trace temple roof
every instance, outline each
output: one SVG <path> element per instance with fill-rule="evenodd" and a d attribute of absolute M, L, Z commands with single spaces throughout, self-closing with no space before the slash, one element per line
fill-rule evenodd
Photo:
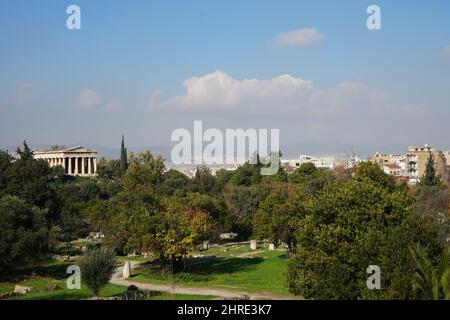
<path fill-rule="evenodd" d="M 96 153 L 96 151 L 91 149 L 86 148 L 82 146 L 77 146 L 73 147 L 59 150 L 33 150 L 34 155 L 35 154 L 52 153 Z"/>

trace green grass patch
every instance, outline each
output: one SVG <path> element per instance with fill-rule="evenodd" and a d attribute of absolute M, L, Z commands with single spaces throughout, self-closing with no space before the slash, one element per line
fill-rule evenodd
<path fill-rule="evenodd" d="M 237 291 L 244 291 L 292 296 L 285 285 L 284 275 L 286 268 L 286 258 L 284 252 L 276 251 L 262 251 L 252 252 L 247 249 L 237 248 L 233 248 L 226 251 L 216 249 L 205 251 L 201 254 L 215 254 L 217 255 L 193 258 L 189 259 L 186 270 L 174 275 L 169 275 L 161 273 L 156 265 L 143 270 L 136 270 L 132 276 L 132 280 L 153 283 L 175 283 L 186 286 L 199 287 L 213 287 Z"/>
<path fill-rule="evenodd" d="M 29 300 L 37 299 L 42 300 L 71 300 L 86 299 L 93 296 L 91 292 L 82 284 L 81 289 L 67 289 L 66 280 L 70 275 L 66 273 L 67 267 L 73 263 L 54 260 L 43 260 L 30 263 L 19 263 L 8 275 L 8 280 L 3 279 L 0 283 L 0 296 L 13 291 L 16 284 L 33 288 L 33 291 L 24 295 L 11 296 L 10 299 Z M 108 297 L 120 294 L 126 291 L 127 287 L 110 284 L 108 284 L 100 291 L 100 296 L 104 297 Z"/>

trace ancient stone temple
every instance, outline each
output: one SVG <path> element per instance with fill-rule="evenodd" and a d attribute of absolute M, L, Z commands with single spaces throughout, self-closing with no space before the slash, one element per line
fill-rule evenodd
<path fill-rule="evenodd" d="M 97 152 L 94 150 L 88 149 L 81 146 L 60 150 L 47 150 L 49 151 L 34 150 L 33 155 L 35 159 L 43 159 L 49 163 L 50 167 L 61 166 L 64 168 L 67 175 L 80 176 L 92 176 L 96 175 L 97 167 Z"/>

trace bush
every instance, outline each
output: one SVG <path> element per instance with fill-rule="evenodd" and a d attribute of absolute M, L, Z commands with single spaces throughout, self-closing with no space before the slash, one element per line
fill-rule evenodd
<path fill-rule="evenodd" d="M 100 290 L 111 278 L 115 268 L 116 256 L 115 258 L 114 250 L 105 246 L 99 248 L 91 249 L 84 254 L 80 260 L 79 264 L 81 271 L 82 280 L 93 293 L 98 296 Z"/>

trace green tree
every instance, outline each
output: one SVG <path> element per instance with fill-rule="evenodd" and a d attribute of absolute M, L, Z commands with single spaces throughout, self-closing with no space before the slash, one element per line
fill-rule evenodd
<path fill-rule="evenodd" d="M 114 249 L 104 246 L 99 248 L 95 248 L 87 251 L 80 259 L 78 264 L 81 270 L 81 278 L 82 280 L 92 292 L 97 297 L 102 287 L 109 282 L 114 272 L 116 260 Z"/>
<path fill-rule="evenodd" d="M 404 299 L 411 299 L 416 297 L 413 289 L 412 278 L 415 266 L 407 247 L 418 242 L 425 243 L 432 259 L 442 252 L 442 235 L 436 222 L 416 215 L 412 211 L 413 197 L 403 188 L 392 188 L 391 183 L 380 175 L 371 167 L 365 167 L 372 179 L 357 177 L 350 182 L 330 184 L 318 195 L 312 199 L 307 214 L 299 221 L 296 235 L 297 243 L 295 254 L 288 264 L 287 280 L 291 291 L 306 298 L 323 299 L 359 299 L 363 298 Z M 366 270 L 369 265 L 379 265 L 382 271 L 382 290 L 368 290 L 366 286 Z"/>
<path fill-rule="evenodd" d="M 259 183 L 261 181 L 260 166 L 251 164 L 247 163 L 240 166 L 234 171 L 230 180 L 230 183 L 240 186 L 248 186 Z"/>
<path fill-rule="evenodd" d="M 5 162 L 5 156 L 3 156 L 3 165 L 5 169 L 0 171 L 0 182 L 3 186 L 0 190 L 0 197 L 4 195 L 13 195 L 17 196 L 31 205 L 36 206 L 42 209 L 48 209 L 48 213 L 47 217 L 51 223 L 57 220 L 59 213 L 61 203 L 53 185 L 55 179 L 54 172 L 51 170 L 46 161 L 34 159 L 31 151 L 25 141 L 23 150 L 17 149 L 19 158 L 12 162 Z"/>
<path fill-rule="evenodd" d="M 188 253 L 194 250 L 201 242 L 207 238 L 211 228 L 211 222 L 209 213 L 205 210 L 184 200 L 177 197 L 171 197 L 164 200 L 164 210 L 157 217 L 157 229 L 153 239 L 148 244 L 151 251 L 159 257 L 160 261 L 164 264 L 170 263 L 174 268 L 175 272 L 180 270 L 183 266 Z"/>
<path fill-rule="evenodd" d="M 224 220 L 224 228 L 226 232 L 234 232 L 238 234 L 239 239 L 247 239 L 252 235 L 253 229 L 253 220 L 255 215 L 262 200 L 264 200 L 269 194 L 272 187 L 270 183 L 262 183 L 248 186 L 236 185 L 227 185 L 222 192 L 222 196 L 228 213 Z"/>
<path fill-rule="evenodd" d="M 428 157 L 424 174 L 417 186 L 415 209 L 422 214 L 440 214 L 446 211 L 448 204 L 448 191 L 447 186 L 443 184 L 440 178 L 437 174 L 433 154 L 430 152 Z"/>
<path fill-rule="evenodd" d="M 149 188 L 154 191 L 160 186 L 165 168 L 163 159 L 159 156 L 155 158 L 150 151 L 145 151 L 147 152 L 139 153 L 138 155 L 129 165 L 128 169 L 124 176 L 122 180 L 124 188 L 129 190 L 144 189 Z"/>
<path fill-rule="evenodd" d="M 253 219 L 253 226 L 254 236 L 260 239 L 266 239 L 274 243 L 282 242 L 288 245 L 290 252 L 294 250 L 296 243 L 295 233 L 297 229 L 298 221 L 305 216 L 307 197 L 301 186 L 290 186 L 286 184 L 275 184 L 270 193 L 260 204 L 258 210 Z"/>
<path fill-rule="evenodd" d="M 163 193 L 167 195 L 172 195 L 176 194 L 182 196 L 186 193 L 190 181 L 188 177 L 184 174 L 176 170 L 171 169 L 164 173 L 162 178 L 163 182 L 162 185 Z"/>
<path fill-rule="evenodd" d="M 208 167 L 204 166 L 198 166 L 196 172 L 195 176 L 192 181 L 192 185 L 190 189 L 195 192 L 199 192 L 205 194 L 210 194 L 214 190 L 216 182 L 216 178 L 212 175 L 211 171 Z"/>
<path fill-rule="evenodd" d="M 127 150 L 125 146 L 124 139 L 124 135 L 122 135 L 121 147 L 120 160 L 120 169 L 122 174 L 125 173 L 128 167 L 128 161 Z"/>
<path fill-rule="evenodd" d="M 295 172 L 288 177 L 289 181 L 303 185 L 306 193 L 310 195 L 314 195 L 319 192 L 327 185 L 336 180 L 336 178 L 331 170 L 323 168 L 316 168 L 314 164 L 310 163 L 305 163 L 295 170 Z"/>
<path fill-rule="evenodd" d="M 6 195 L 0 198 L 0 271 L 4 270 L 14 262 L 20 260 L 27 260 L 38 257 L 49 251 L 49 231 L 47 225 L 46 217 L 48 213 L 46 209 L 41 209 L 26 202 L 26 201 L 15 196 Z"/>
<path fill-rule="evenodd" d="M 370 162 L 363 162 L 356 167 L 354 178 L 357 181 L 369 180 L 378 186 L 382 188 L 387 189 L 393 191 L 396 187 L 396 183 L 394 179 L 391 175 L 387 175 L 377 164 Z"/>
<path fill-rule="evenodd" d="M 1 150 L 0 151 L 0 190 L 2 190 L 7 187 L 6 186 L 8 182 L 8 177 L 4 174 L 10 166 L 12 162 L 12 157 L 8 153 Z"/>
<path fill-rule="evenodd" d="M 19 158 L 25 161 L 30 160 L 33 158 L 33 154 L 31 150 L 28 146 L 25 140 L 24 139 L 23 145 L 23 149 L 18 148 L 17 151 L 17 155 L 18 153 Z"/>
<path fill-rule="evenodd" d="M 437 176 L 437 175 L 434 158 L 433 154 L 430 151 L 427 161 L 424 174 L 419 183 L 420 186 L 429 186 L 427 187 L 437 186 L 441 185 L 441 181 L 439 176 Z"/>

